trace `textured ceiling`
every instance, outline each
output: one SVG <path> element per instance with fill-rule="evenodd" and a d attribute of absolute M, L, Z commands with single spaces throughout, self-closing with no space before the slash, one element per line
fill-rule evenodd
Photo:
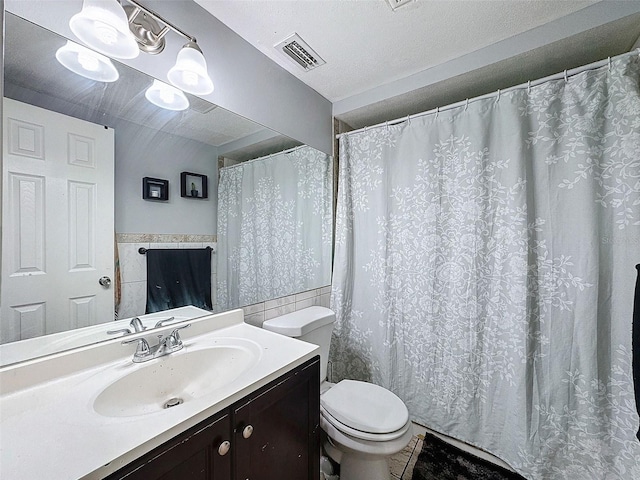
<path fill-rule="evenodd" d="M 341 121 L 340 132 L 426 111 L 590 63 L 628 51 L 640 37 L 640 0 L 585 1 L 555 0 L 415 0 L 393 11 L 385 0 L 194 0 L 274 61 L 333 102 L 333 115 Z M 325 64 L 306 73 L 273 47 L 295 31 L 325 60 Z"/>
<path fill-rule="evenodd" d="M 421 71 L 529 30 L 584 8 L 596 2 L 563 0 L 452 1 L 416 0 L 393 11 L 385 0 L 195 0 L 204 8 L 261 51 L 328 99 L 334 102 Z M 274 46 L 295 31 L 328 63 L 306 73 L 278 53 Z"/>
<path fill-rule="evenodd" d="M 594 62 L 629 51 L 640 34 L 640 14 L 635 14 L 606 24 L 489 65 L 474 70 L 463 75 L 457 75 L 421 88 L 352 110 L 347 111 L 336 116 L 351 128 L 360 128 L 449 105 L 467 98 L 472 98 L 521 84 Z"/>

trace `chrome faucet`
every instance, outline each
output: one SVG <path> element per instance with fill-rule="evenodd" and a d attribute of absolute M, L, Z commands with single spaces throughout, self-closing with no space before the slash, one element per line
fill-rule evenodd
<path fill-rule="evenodd" d="M 124 337 L 125 336 L 134 333 L 138 333 L 142 331 L 146 330 L 146 328 L 137 316 L 130 321 L 129 328 L 125 328 L 121 329 L 107 331 L 107 334 L 112 335 L 118 334 L 122 333 Z"/>
<path fill-rule="evenodd" d="M 174 329 L 167 336 L 158 335 L 158 344 L 152 347 L 145 338 L 140 338 L 122 341 L 122 345 L 137 342 L 137 347 L 133 357 L 133 363 L 141 363 L 181 350 L 184 346 L 179 334 L 180 330 L 190 327 L 192 324 L 187 324 Z"/>
<path fill-rule="evenodd" d="M 138 317 L 134 317 L 131 321 L 130 323 L 130 327 L 133 328 L 134 332 L 140 332 L 145 330 L 146 328 Z"/>

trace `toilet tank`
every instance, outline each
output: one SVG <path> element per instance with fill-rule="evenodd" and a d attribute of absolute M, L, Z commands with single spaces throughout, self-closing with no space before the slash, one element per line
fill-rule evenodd
<path fill-rule="evenodd" d="M 320 346 L 320 377 L 321 381 L 326 380 L 329 350 L 335 315 L 333 311 L 327 308 L 318 306 L 313 306 L 268 320 L 263 323 L 264 329 L 314 344 Z"/>

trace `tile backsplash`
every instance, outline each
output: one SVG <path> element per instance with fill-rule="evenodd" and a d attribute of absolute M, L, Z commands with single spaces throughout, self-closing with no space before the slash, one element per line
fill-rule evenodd
<path fill-rule="evenodd" d="M 122 290 L 120 308 L 118 314 L 119 318 L 126 318 L 145 314 L 147 284 L 146 257 L 138 252 L 139 248 L 204 248 L 208 246 L 212 247 L 212 273 L 211 277 L 212 293 L 212 302 L 215 309 L 216 299 L 217 237 L 212 235 L 139 234 L 118 234 L 116 238 L 121 270 L 121 278 Z M 330 285 L 243 307 L 246 323 L 262 327 L 263 322 L 274 317 L 316 305 L 329 307 Z"/>
<path fill-rule="evenodd" d="M 330 307 L 330 285 L 307 291 L 243 307 L 246 323 L 260 327 L 266 320 L 312 306 L 319 306 Z"/>

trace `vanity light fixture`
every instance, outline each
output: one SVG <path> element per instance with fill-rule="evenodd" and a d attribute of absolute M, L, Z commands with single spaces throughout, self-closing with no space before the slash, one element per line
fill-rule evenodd
<path fill-rule="evenodd" d="M 176 63 L 168 72 L 167 77 L 170 82 L 177 87 L 185 91 L 196 95 L 203 94 L 208 94 L 214 91 L 214 87 L 212 81 L 208 75 L 206 61 L 201 51 L 194 38 L 185 44 L 178 54 Z"/>
<path fill-rule="evenodd" d="M 72 17 L 69 24 L 74 34 L 84 42 L 98 51 L 112 57 L 126 59 L 135 58 L 140 51 L 151 54 L 157 54 L 163 51 L 165 46 L 165 36 L 170 29 L 187 40 L 177 57 L 176 64 L 169 70 L 168 79 L 175 86 L 186 92 L 196 95 L 205 95 L 213 92 L 214 86 L 208 74 L 206 61 L 194 37 L 180 29 L 135 0 L 84 0 L 82 11 Z"/>
<path fill-rule="evenodd" d="M 138 56 L 139 50 L 137 43 L 129 28 L 129 20 L 121 5 L 115 0 L 84 0 L 82 10 L 70 19 L 69 26 L 72 32 L 87 45 L 101 53 L 115 58 L 130 59 Z"/>
<path fill-rule="evenodd" d="M 101 82 L 115 82 L 119 77 L 119 73 L 109 58 L 105 56 L 69 40 L 67 43 L 56 51 L 56 59 L 67 69 L 77 74 L 89 79 Z"/>
<path fill-rule="evenodd" d="M 169 110 L 177 111 L 186 110 L 189 106 L 189 102 L 184 93 L 179 89 L 158 80 L 154 80 L 152 85 L 146 90 L 145 95 L 148 101 L 161 108 Z"/>

